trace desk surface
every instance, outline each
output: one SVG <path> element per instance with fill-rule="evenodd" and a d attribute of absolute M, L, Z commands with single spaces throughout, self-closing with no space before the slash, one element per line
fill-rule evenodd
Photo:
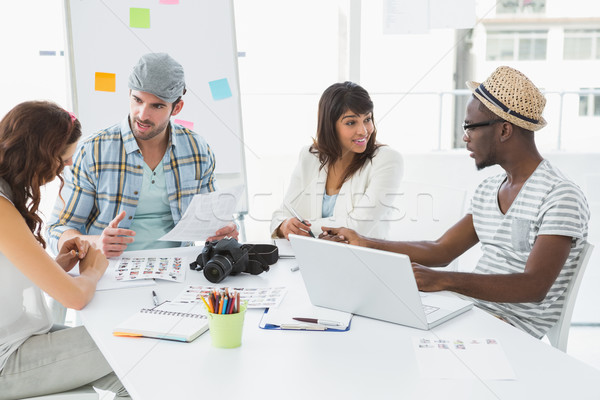
<path fill-rule="evenodd" d="M 241 347 L 236 349 L 219 349 L 212 347 L 208 332 L 190 344 L 159 340 L 115 337 L 112 332 L 113 327 L 142 308 L 152 306 L 151 290 L 156 290 L 162 300 L 172 299 L 188 284 L 210 284 L 200 272 L 187 270 L 186 284 L 158 281 L 156 286 L 100 291 L 81 313 L 82 321 L 117 374 L 126 386 L 134 400 L 214 398 L 220 394 L 231 398 L 282 398 L 297 399 L 330 397 L 352 399 L 380 398 L 451 399 L 597 399 L 600 395 L 600 371 L 577 360 L 475 308 L 429 331 L 440 338 L 465 338 L 492 337 L 500 340 L 507 358 L 517 376 L 516 380 L 482 380 L 474 375 L 471 379 L 453 380 L 430 379 L 420 374 L 412 342 L 413 338 L 425 336 L 427 332 L 366 318 L 354 316 L 350 331 L 341 333 L 265 330 L 257 328 L 264 310 L 252 309 L 247 311 Z M 265 287 L 285 284 L 293 295 L 308 298 L 299 272 L 291 272 L 289 267 L 296 264 L 295 260 L 281 260 L 266 273 L 256 276 L 244 274 L 226 279 L 221 286 L 244 287 Z M 202 248 L 184 248 L 157 251 L 163 255 L 182 255 L 187 266 L 200 252 Z M 131 253 L 147 255 L 158 254 L 156 250 Z"/>

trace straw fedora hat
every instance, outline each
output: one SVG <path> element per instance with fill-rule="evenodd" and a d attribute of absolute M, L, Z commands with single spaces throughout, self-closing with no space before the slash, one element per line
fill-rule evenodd
<path fill-rule="evenodd" d="M 465 83 L 476 97 L 491 111 L 503 119 L 527 130 L 536 131 L 542 128 L 547 124 L 542 115 L 546 102 L 545 98 L 538 88 L 522 73 L 512 68 L 505 66 L 500 66 L 482 83 L 471 81 Z"/>

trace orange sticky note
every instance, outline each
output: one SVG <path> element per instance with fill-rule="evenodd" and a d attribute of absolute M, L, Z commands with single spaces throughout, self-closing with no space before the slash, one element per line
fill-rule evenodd
<path fill-rule="evenodd" d="M 116 74 L 112 73 L 96 72 L 95 75 L 95 90 L 97 91 L 116 92 Z"/>

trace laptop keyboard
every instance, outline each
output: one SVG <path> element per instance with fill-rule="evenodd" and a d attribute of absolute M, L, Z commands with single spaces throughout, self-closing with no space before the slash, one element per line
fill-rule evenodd
<path fill-rule="evenodd" d="M 423 308 L 426 315 L 427 315 L 435 311 L 439 310 L 439 308 L 437 307 L 425 305 L 422 305 Z"/>

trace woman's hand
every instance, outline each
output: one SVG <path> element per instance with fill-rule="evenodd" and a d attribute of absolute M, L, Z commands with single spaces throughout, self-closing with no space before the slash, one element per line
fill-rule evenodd
<path fill-rule="evenodd" d="M 282 222 L 278 228 L 277 233 L 279 237 L 284 237 L 289 240 L 288 234 L 294 234 L 304 236 L 310 236 L 309 232 L 311 224 L 307 221 L 302 222 L 295 217 L 291 217 Z"/>
<path fill-rule="evenodd" d="M 79 237 L 74 237 L 64 242 L 55 260 L 66 272 L 70 271 L 76 264 L 86 256 L 90 247 L 90 242 L 83 240 Z"/>
<path fill-rule="evenodd" d="M 94 246 L 90 246 L 87 251 L 86 255 L 80 262 L 79 270 L 81 275 L 85 275 L 89 276 L 92 275 L 96 282 L 101 278 L 105 271 L 108 265 L 108 261 L 102 251 Z"/>

